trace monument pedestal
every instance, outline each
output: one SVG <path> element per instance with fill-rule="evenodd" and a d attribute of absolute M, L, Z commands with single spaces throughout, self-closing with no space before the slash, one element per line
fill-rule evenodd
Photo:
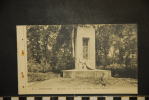
<path fill-rule="evenodd" d="M 107 70 L 63 70 L 63 77 L 66 78 L 72 78 L 85 79 L 85 78 L 90 79 L 90 78 L 93 79 L 101 79 L 99 78 L 107 79 L 111 77 L 111 71 Z"/>
<path fill-rule="evenodd" d="M 74 38 L 75 36 L 74 42 L 73 40 L 74 46 L 73 51 L 75 59 L 75 69 L 73 70 L 63 70 L 63 77 L 66 78 L 73 78 L 86 79 L 84 78 L 91 79 L 98 79 L 103 78 L 101 79 L 106 79 L 111 77 L 111 71 L 107 70 L 97 70 L 96 67 L 96 60 L 95 53 L 96 55 L 95 48 L 95 30 L 93 26 L 87 25 L 86 26 L 78 25 L 74 32 Z"/>

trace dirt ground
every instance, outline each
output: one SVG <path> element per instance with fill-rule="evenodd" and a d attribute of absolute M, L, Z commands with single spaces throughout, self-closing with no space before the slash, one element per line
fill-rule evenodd
<path fill-rule="evenodd" d="M 55 78 L 51 79 L 43 81 L 30 82 L 29 85 L 29 86 L 34 87 L 68 87 L 66 88 L 73 87 L 85 87 L 83 88 L 90 87 L 94 87 L 109 88 L 114 88 L 114 87 L 116 88 L 121 87 L 125 88 L 126 87 L 136 87 L 137 85 L 137 81 L 136 79 L 126 78 L 111 78 L 104 81 L 95 80 L 83 79 L 79 79 L 63 78 Z"/>
<path fill-rule="evenodd" d="M 77 89 L 77 93 L 82 93 L 82 92 L 79 91 L 83 91 L 83 93 L 113 93 L 137 93 L 137 81 L 136 79 L 126 78 L 111 78 L 107 80 L 100 82 L 102 81 L 97 80 L 81 79 L 62 78 L 58 77 L 59 78 L 55 78 L 43 81 L 31 82 L 29 84 L 30 89 L 35 90 L 53 90 L 57 93 L 55 90 L 56 90 L 61 93 L 67 91 L 66 93 L 76 92 Z M 46 91 L 45 93 L 47 93 Z M 54 93 L 53 91 L 52 93 Z"/>
<path fill-rule="evenodd" d="M 129 93 L 127 94 L 137 93 L 137 85 L 138 83 L 136 79 L 128 78 L 116 78 L 112 77 L 108 79 L 104 80 L 86 79 L 82 79 L 64 78 L 59 76 L 61 75 L 57 75 L 52 73 L 48 73 L 45 75 L 44 75 L 37 73 L 37 75 L 30 74 L 33 76 L 31 77 L 37 77 L 37 79 L 43 78 L 43 77 L 47 80 L 34 81 L 28 82 L 27 88 L 27 92 L 25 93 L 36 94 L 48 94 L 46 93 L 55 94 L 62 93 L 66 94 L 73 93 L 82 93 L 80 94 L 87 93 L 106 93 L 110 94 L 117 93 Z"/>

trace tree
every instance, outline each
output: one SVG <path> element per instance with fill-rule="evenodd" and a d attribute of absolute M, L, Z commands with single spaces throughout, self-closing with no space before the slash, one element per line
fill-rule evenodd
<path fill-rule="evenodd" d="M 72 48 L 72 43 L 71 45 L 72 40 L 72 36 L 73 26 L 71 25 L 62 25 L 60 30 L 59 31 L 57 38 L 56 37 L 56 42 L 53 48 L 52 49 L 53 52 L 52 52 L 55 57 L 53 57 L 54 63 L 53 61 L 54 69 L 54 70 L 58 70 L 59 71 L 63 69 L 72 69 L 74 66 L 74 62 Z"/>
<path fill-rule="evenodd" d="M 50 35 L 53 33 L 56 34 L 56 33 L 59 29 L 60 26 L 52 25 L 53 26 L 49 25 L 31 25 L 27 27 L 27 32 L 28 46 L 27 44 L 28 48 L 27 46 L 28 50 L 28 61 L 34 60 L 35 62 L 33 63 L 37 63 L 40 64 L 42 68 L 42 72 L 46 72 L 47 68 L 50 67 L 49 59 L 50 53 L 51 52 L 48 48 L 49 45 L 52 46 L 50 47 L 54 46 L 49 44 L 52 44 L 51 42 L 54 42 L 49 40 L 52 40 L 50 39 Z"/>
<path fill-rule="evenodd" d="M 110 32 L 112 28 L 111 27 L 110 25 L 101 25 L 103 26 L 98 26 L 96 32 L 96 64 L 98 65 L 102 65 L 106 66 L 108 63 L 107 64 L 108 60 L 108 55 L 111 43 L 110 40 L 111 42 L 111 32 Z"/>

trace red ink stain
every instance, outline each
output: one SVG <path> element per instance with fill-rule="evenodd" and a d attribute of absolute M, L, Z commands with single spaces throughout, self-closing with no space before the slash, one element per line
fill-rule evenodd
<path fill-rule="evenodd" d="M 22 50 L 21 55 L 24 56 L 24 50 Z"/>
<path fill-rule="evenodd" d="M 24 78 L 24 75 L 22 71 L 21 74 L 22 78 Z"/>

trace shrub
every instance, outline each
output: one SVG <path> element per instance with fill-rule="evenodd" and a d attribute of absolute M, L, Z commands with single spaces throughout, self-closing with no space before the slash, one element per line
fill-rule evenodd
<path fill-rule="evenodd" d="M 39 72 L 41 73 L 37 72 L 36 73 L 34 72 L 28 72 L 28 82 L 41 81 L 47 80 L 50 79 L 59 77 L 59 74 L 56 74 L 51 72 L 45 73 L 43 73 Z"/>
<path fill-rule="evenodd" d="M 101 66 L 100 69 L 111 70 L 112 74 L 113 77 L 117 77 L 130 78 L 137 78 L 137 67 L 135 66 L 126 66 L 123 64 L 114 64 L 106 66 Z"/>

